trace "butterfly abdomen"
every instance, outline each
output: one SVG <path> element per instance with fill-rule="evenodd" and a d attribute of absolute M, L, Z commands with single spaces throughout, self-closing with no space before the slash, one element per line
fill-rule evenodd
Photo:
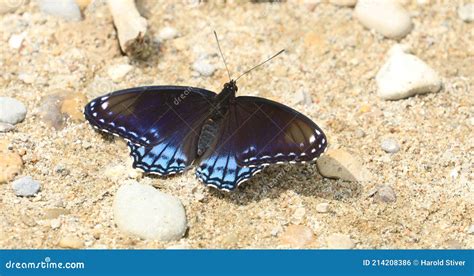
<path fill-rule="evenodd" d="M 218 132 L 218 123 L 212 119 L 208 119 L 203 126 L 200 133 L 198 141 L 198 146 L 197 155 L 200 156 L 209 148 L 216 137 Z"/>

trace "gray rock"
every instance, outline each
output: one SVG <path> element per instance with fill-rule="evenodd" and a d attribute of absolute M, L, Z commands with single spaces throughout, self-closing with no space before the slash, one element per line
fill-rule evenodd
<path fill-rule="evenodd" d="M 399 151 L 400 149 L 400 147 L 398 143 L 395 139 L 391 138 L 386 138 L 381 141 L 381 147 L 385 152 L 390 153 L 395 153 Z"/>
<path fill-rule="evenodd" d="M 151 240 L 167 241 L 180 239 L 184 234 L 187 228 L 187 222 L 184 208 L 180 200 L 173 196 L 163 193 L 148 185 L 144 185 L 134 181 L 122 185 L 118 190 L 114 202 L 114 218 L 117 225 L 120 230 L 128 234 Z"/>
<path fill-rule="evenodd" d="M 0 97 L 0 122 L 11 124 L 13 125 L 18 123 L 24 120 L 27 112 L 25 105 L 21 102 L 15 99 L 7 97 Z"/>
<path fill-rule="evenodd" d="M 34 180 L 31 176 L 25 176 L 16 180 L 12 183 L 12 187 L 14 191 L 17 196 L 33 196 L 37 194 L 40 190 L 41 187 L 39 182 Z"/>
<path fill-rule="evenodd" d="M 384 185 L 379 187 L 374 195 L 374 199 L 376 202 L 380 202 L 391 203 L 396 201 L 396 196 L 395 192 L 390 185 Z"/>
<path fill-rule="evenodd" d="M 214 72 L 216 70 L 214 66 L 211 64 L 205 59 L 199 59 L 192 65 L 193 69 L 201 75 L 204 76 L 211 76 Z"/>
<path fill-rule="evenodd" d="M 466 22 L 473 22 L 474 20 L 474 3 L 468 3 L 458 8 L 458 14 L 459 18 Z"/>
<path fill-rule="evenodd" d="M 77 4 L 74 0 L 37 0 L 40 10 L 45 13 L 50 15 L 60 17 L 66 20 L 73 21 L 80 21 L 82 18 L 79 6 Z"/>

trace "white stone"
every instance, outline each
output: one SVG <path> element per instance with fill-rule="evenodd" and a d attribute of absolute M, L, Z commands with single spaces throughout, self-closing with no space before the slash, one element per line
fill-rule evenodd
<path fill-rule="evenodd" d="M 14 125 L 24 120 L 27 112 L 25 105 L 21 102 L 15 99 L 7 97 L 0 97 L 0 122 L 6 123 Z"/>
<path fill-rule="evenodd" d="M 474 234 L 474 224 L 470 225 L 470 226 L 467 231 L 468 234 Z"/>
<path fill-rule="evenodd" d="M 167 40 L 175 38 L 178 36 L 178 31 L 175 29 L 171 27 L 165 27 L 161 29 L 158 35 L 158 39 L 161 40 Z"/>
<path fill-rule="evenodd" d="M 80 8 L 74 0 L 37 0 L 40 10 L 45 13 L 50 15 L 60 17 L 67 20 L 72 21 L 78 21 L 82 19 Z"/>
<path fill-rule="evenodd" d="M 185 211 L 183 206 L 179 199 L 175 197 L 161 192 L 150 186 L 133 182 L 124 185 L 119 188 L 115 197 L 114 204 L 114 218 L 117 225 L 120 230 L 128 234 L 140 237 L 144 239 L 165 241 L 176 240 L 180 239 L 185 233 L 187 226 Z"/>
<path fill-rule="evenodd" d="M 385 152 L 390 153 L 395 153 L 399 151 L 400 149 L 400 147 L 398 143 L 395 139 L 391 138 L 386 138 L 381 141 L 381 147 Z"/>
<path fill-rule="evenodd" d="M 316 206 L 316 211 L 320 213 L 327 213 L 329 209 L 329 204 L 327 203 L 321 203 Z"/>
<path fill-rule="evenodd" d="M 473 22 L 474 20 L 474 3 L 468 3 L 458 8 L 458 14 L 459 18 L 466 22 Z"/>
<path fill-rule="evenodd" d="M 354 248 L 355 244 L 354 243 L 348 235 L 346 235 L 337 233 L 331 235 L 326 239 L 328 248 L 335 249 L 350 249 Z"/>
<path fill-rule="evenodd" d="M 108 76 L 113 80 L 111 81 L 117 82 L 115 83 L 122 81 L 127 74 L 133 69 L 133 66 L 132 66 L 128 64 L 121 64 L 117 65 L 112 65 L 112 66 L 108 68 L 107 72 Z"/>
<path fill-rule="evenodd" d="M 409 97 L 413 95 L 439 91 L 442 84 L 440 78 L 436 72 L 424 62 L 416 56 L 402 52 L 400 49 L 396 50 L 392 49 L 388 59 L 377 74 L 376 79 L 378 94 L 381 98 L 388 100 L 395 100 Z"/>
<path fill-rule="evenodd" d="M 19 34 L 13 34 L 10 38 L 8 42 L 10 47 L 13 49 L 19 49 L 21 46 L 27 34 L 25 33 L 27 32 L 23 32 Z"/>
<path fill-rule="evenodd" d="M 25 4 L 25 0 L 0 0 L 0 15 L 13 12 L 21 6 Z"/>
<path fill-rule="evenodd" d="M 389 38 L 396 39 L 400 39 L 406 36 L 411 30 L 413 26 L 409 13 L 400 4 L 400 3 L 394 0 L 359 0 L 355 8 L 355 17 L 366 27 L 374 30 Z"/>
<path fill-rule="evenodd" d="M 204 76 L 210 76 L 214 73 L 215 69 L 216 68 L 205 59 L 199 58 L 193 65 L 193 69 L 201 75 Z"/>

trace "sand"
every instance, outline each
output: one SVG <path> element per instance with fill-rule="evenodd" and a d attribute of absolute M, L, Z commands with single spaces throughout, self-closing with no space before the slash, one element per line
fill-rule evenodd
<path fill-rule="evenodd" d="M 184 0 L 173 4 L 164 1 L 145 12 L 151 36 L 167 25 L 178 30 L 179 37 L 160 43 L 147 61 L 130 61 L 121 54 L 110 14 L 106 6 L 99 4 L 86 10 L 83 21 L 71 22 L 41 13 L 35 3 L 27 3 L 15 12 L 0 16 L 0 96 L 15 97 L 28 107 L 27 119 L 0 137 L 21 153 L 25 164 L 21 174 L 31 176 L 42 183 L 42 191 L 36 197 L 16 197 L 9 183 L 0 185 L 0 248 L 169 248 L 293 248 L 282 238 L 290 225 L 302 225 L 312 230 L 314 239 L 302 247 L 326 249 L 330 235 L 348 235 L 355 248 L 474 248 L 474 235 L 467 232 L 473 223 L 474 191 L 474 100 L 472 88 L 474 84 L 474 35 L 472 26 L 457 17 L 458 1 L 434 1 L 425 5 L 407 4 L 415 25 L 414 30 L 400 42 L 411 46 L 415 54 L 429 64 L 442 76 L 444 87 L 441 91 L 397 101 L 385 101 L 377 97 L 374 77 L 381 66 L 389 48 L 396 43 L 364 28 L 352 16 L 352 9 L 321 3 L 312 12 L 299 3 L 206 3 L 198 5 Z M 53 129 L 36 113 L 47 95 L 57 94 L 65 96 L 81 93 L 89 100 L 116 89 L 153 84 L 192 85 L 218 92 L 228 79 L 213 36 L 214 29 L 218 33 L 230 70 L 235 75 L 283 48 L 287 51 L 268 65 L 239 80 L 239 95 L 255 95 L 285 103 L 312 118 L 327 134 L 331 148 L 345 149 L 358 158 L 373 175 L 372 181 L 361 183 L 322 178 L 314 164 L 274 166 L 268 168 L 232 193 L 225 193 L 204 187 L 194 176 L 193 170 L 175 177 L 165 178 L 143 176 L 129 169 L 110 172 L 111 167 L 130 168 L 128 150 L 122 139 L 105 136 L 93 130 L 87 122 L 68 120 L 62 129 Z M 142 240 L 122 234 L 114 224 L 112 206 L 115 193 L 126 178 L 137 178 L 181 199 L 188 218 L 188 231 L 181 241 L 163 242 Z M 201 53 L 208 54 L 210 62 L 217 69 L 211 77 L 198 76 L 191 66 Z M 378 185 L 391 185 L 397 195 L 394 203 L 376 202 L 369 194 Z M 121 81 L 113 82 L 107 74 L 108 68 L 128 62 L 134 67 Z M 400 151 L 392 155 L 381 150 L 380 140 L 392 136 L 400 145 Z M 7 44 L 11 35 L 27 32 L 21 49 L 13 49 Z M 301 90 L 309 93 L 313 102 L 307 105 L 298 100 Z M 317 212 L 316 205 L 329 203 L 328 212 Z M 21 81 L 20 74 L 26 74 L 32 78 Z"/>

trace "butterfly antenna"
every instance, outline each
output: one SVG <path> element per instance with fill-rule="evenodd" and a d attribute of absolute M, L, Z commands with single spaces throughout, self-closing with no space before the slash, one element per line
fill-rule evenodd
<path fill-rule="evenodd" d="M 285 51 L 283 48 L 282 50 L 281 50 L 277 53 L 271 57 L 267 59 L 259 64 L 246 71 L 239 76 L 235 81 L 236 81 L 243 76 L 255 69 L 259 67 L 276 57 Z"/>
<path fill-rule="evenodd" d="M 231 77 L 231 75 L 227 65 L 226 61 L 221 49 L 218 37 L 216 31 L 214 31 L 214 34 L 217 42 L 218 48 L 224 63 L 226 68 L 227 74 L 228 72 L 229 80 L 233 79 Z"/>

